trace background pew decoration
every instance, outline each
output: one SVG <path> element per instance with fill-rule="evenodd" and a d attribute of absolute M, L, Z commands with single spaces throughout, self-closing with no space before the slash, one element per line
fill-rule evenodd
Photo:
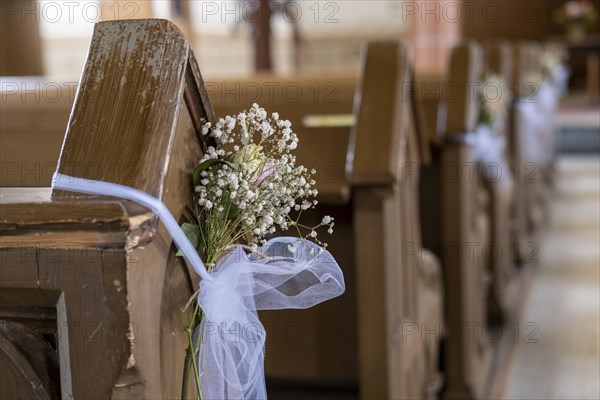
<path fill-rule="evenodd" d="M 497 181 L 501 184 L 510 185 L 512 177 L 509 167 L 504 156 L 507 144 L 505 137 L 501 134 L 505 131 L 506 117 L 509 103 L 511 99 L 510 91 L 505 81 L 498 75 L 492 74 L 487 76 L 481 86 L 481 90 L 479 94 L 481 105 L 481 110 L 476 131 L 474 146 L 475 157 L 481 164 L 481 169 L 484 174 L 489 173 L 495 176 L 488 177 L 493 181 Z M 488 171 L 487 164 L 493 164 L 495 167 L 493 171 Z"/>
<path fill-rule="evenodd" d="M 576 42 L 580 42 L 585 39 L 587 30 L 592 27 L 593 27 L 597 20 L 597 12 L 591 1 L 587 0 L 573 0 L 567 2 L 560 7 L 556 9 L 553 15 L 554 20 L 565 27 L 569 40 Z"/>
<path fill-rule="evenodd" d="M 569 79 L 571 72 L 568 66 L 568 54 L 564 48 L 559 45 L 549 45 L 544 49 L 541 60 L 543 71 L 546 78 L 552 85 L 559 96 L 564 96 L 568 90 Z"/>
<path fill-rule="evenodd" d="M 326 226 L 329 234 L 333 233 L 334 220 L 326 215 L 318 225 L 311 227 L 299 223 L 301 212 L 317 205 L 315 183 L 311 176 L 315 172 L 297 164 L 291 152 L 297 147 L 298 139 L 287 120 L 280 120 L 277 112 L 268 117 L 265 110 L 254 104 L 250 111 L 203 125 L 202 135 L 214 139 L 214 146 L 210 146 L 192 176 L 197 206 L 195 213 L 196 223 L 184 223 L 181 228 L 161 201 L 142 191 L 122 185 L 55 174 L 54 189 L 119 197 L 139 203 L 158 215 L 180 249 L 179 255 L 183 256 L 201 277 L 200 288 L 188 303 L 194 303 L 191 320 L 186 328 L 189 340 L 182 387 L 182 398 L 187 398 L 187 387 L 190 371 L 194 373 L 197 392 L 201 398 L 265 399 L 264 354 L 266 332 L 257 315 L 257 310 L 293 308 L 305 309 L 342 294 L 345 289 L 343 274 L 333 257 L 325 248 L 326 244 L 317 239 L 316 229 Z M 266 237 L 276 232 L 276 225 L 284 231 L 294 227 L 299 237 Z M 203 263 L 198 255 L 208 262 Z"/>

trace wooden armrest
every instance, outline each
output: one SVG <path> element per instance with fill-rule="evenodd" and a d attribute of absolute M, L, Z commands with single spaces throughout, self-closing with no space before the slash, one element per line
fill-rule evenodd
<path fill-rule="evenodd" d="M 74 247 L 95 246 L 101 248 L 133 248 L 141 243 L 146 243 L 155 236 L 157 225 L 154 215 L 142 207 L 130 202 L 113 199 L 65 200 L 52 200 L 50 188 L 1 188 L 0 193 L 0 248 L 39 247 L 69 243 Z"/>

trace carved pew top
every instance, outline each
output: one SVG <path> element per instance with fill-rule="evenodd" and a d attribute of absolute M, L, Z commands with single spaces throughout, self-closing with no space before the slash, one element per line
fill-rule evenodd
<path fill-rule="evenodd" d="M 351 134 L 349 154 L 353 154 L 353 159 L 349 160 L 351 180 L 353 185 L 384 185 L 398 181 L 402 172 L 402 166 L 405 161 L 404 155 L 407 145 L 407 134 L 409 119 L 409 106 L 404 85 L 410 78 L 407 49 L 397 41 L 369 42 L 367 49 L 361 54 L 364 58 L 361 79 L 355 102 L 355 114 L 358 121 Z"/>
<path fill-rule="evenodd" d="M 542 76 L 541 58 L 542 52 L 542 48 L 541 44 L 533 42 L 519 42 L 514 45 L 513 54 L 514 52 L 514 64 L 512 85 L 513 85 L 515 95 L 517 98 L 521 98 L 527 95 L 532 88 L 531 85 L 531 80 Z"/>
<path fill-rule="evenodd" d="M 202 80 L 188 42 L 175 25 L 165 20 L 105 21 L 96 25 L 84 71 L 73 110 L 70 117 L 57 171 L 67 175 L 113 182 L 132 186 L 159 198 L 164 194 L 166 179 L 182 96 L 186 99 L 194 128 L 199 132 L 199 118 L 214 118 L 206 94 L 202 89 Z M 54 192 L 53 198 L 73 197 L 71 193 Z"/>
<path fill-rule="evenodd" d="M 454 101 L 446 101 L 447 106 L 445 131 L 447 135 L 453 135 L 471 132 L 475 129 L 479 115 L 479 101 L 477 88 L 474 84 L 480 82 L 483 70 L 483 54 L 481 46 L 475 42 L 470 41 L 454 48 L 451 56 L 448 83 L 457 86 L 460 90 L 458 98 Z"/>
<path fill-rule="evenodd" d="M 485 68 L 487 73 L 491 74 L 495 74 L 503 78 L 508 86 L 512 82 L 512 78 L 514 65 L 513 52 L 512 47 L 510 42 L 506 40 L 498 40 L 485 43 L 484 47 L 485 53 Z"/>
<path fill-rule="evenodd" d="M 197 65 L 188 41 L 170 21 L 154 19 L 101 22 L 96 25 L 89 52 L 71 115 L 57 168 L 58 172 L 68 175 L 123 184 L 137 188 L 161 199 L 178 219 L 185 211 L 185 205 L 191 201 L 191 183 L 189 177 L 202 154 L 204 145 L 199 130 L 200 118 L 214 120 L 214 115 Z M 134 240 L 136 229 L 142 227 L 144 238 L 150 240 L 157 231 L 157 220 L 146 210 L 130 202 L 46 189 L 2 189 L 2 211 L 0 229 L 5 245 L 9 236 L 38 225 L 49 224 L 45 230 L 64 230 L 69 227 L 94 230 L 120 228 Z M 20 239 L 29 238 L 35 242 L 35 235 L 25 235 Z"/>

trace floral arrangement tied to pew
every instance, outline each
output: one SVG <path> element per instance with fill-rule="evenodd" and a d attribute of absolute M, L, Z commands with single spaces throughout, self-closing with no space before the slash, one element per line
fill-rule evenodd
<path fill-rule="evenodd" d="M 266 303 L 266 306 L 250 306 L 251 319 L 241 318 L 250 325 L 242 326 L 239 319 L 223 321 L 222 315 L 212 315 L 206 310 L 213 308 L 210 302 L 223 302 L 229 299 L 215 298 L 206 292 L 207 285 L 201 284 L 197 298 L 190 299 L 194 304 L 191 319 L 187 327 L 189 342 L 184 376 L 192 369 L 198 392 L 213 399 L 226 394 L 226 398 L 265 398 L 262 359 L 265 334 L 263 328 L 255 325 L 258 321 L 253 308 L 306 308 L 342 293 L 344 286 L 342 274 L 331 256 L 325 249 L 328 245 L 317 238 L 317 229 L 325 228 L 329 234 L 333 233 L 334 220 L 325 215 L 319 225 L 310 227 L 300 224 L 301 212 L 317 205 L 314 175 L 316 171 L 297 164 L 293 151 L 297 146 L 299 137 L 292 131 L 290 121 L 281 119 L 277 113 L 269 114 L 255 103 L 249 111 L 219 119 L 214 125 L 207 121 L 202 128 L 202 135 L 214 141 L 193 173 L 192 182 L 195 192 L 195 223 L 183 223 L 182 228 L 190 241 L 204 258 L 208 270 L 228 275 L 228 279 L 239 279 L 240 273 L 247 282 L 237 283 L 243 291 L 253 292 L 254 302 Z M 218 353 L 222 348 L 222 333 L 241 328 L 251 338 L 246 345 L 253 350 L 242 356 L 230 351 L 228 360 Z M 269 235 L 275 234 L 279 227 L 280 231 L 296 230 L 298 237 L 267 239 Z M 229 376 L 230 370 L 221 372 L 221 368 L 240 369 L 242 373 Z M 186 395 L 187 376 L 184 377 L 182 397 Z M 259 381 L 251 382 L 256 373 Z M 232 273 L 225 268 L 241 271 Z"/>
<path fill-rule="evenodd" d="M 184 328 L 188 336 L 189 346 L 186 353 L 182 386 L 182 398 L 188 398 L 188 381 L 193 378 L 199 399 L 265 399 L 264 354 L 266 332 L 257 315 L 257 310 L 295 308 L 305 309 L 342 294 L 345 289 L 344 277 L 336 261 L 326 249 L 327 245 L 317 238 L 317 229 L 323 228 L 332 234 L 334 219 L 325 215 L 317 226 L 305 226 L 300 223 L 301 212 L 317 205 L 314 172 L 298 164 L 292 152 L 298 145 L 298 138 L 291 128 L 291 123 L 274 113 L 269 116 L 265 110 L 254 104 L 251 109 L 219 120 L 213 125 L 209 122 L 204 123 L 201 134 L 212 143 L 191 176 L 194 187 L 195 221 L 179 226 L 164 204 L 158 199 L 132 187 L 58 174 L 53 178 L 53 188 L 77 192 L 113 196 L 137 202 L 157 214 L 173 238 L 179 252 L 201 277 L 199 288 L 182 311 L 191 315 Z M 280 231 L 296 230 L 297 237 L 270 237 Z"/>
<path fill-rule="evenodd" d="M 554 11 L 553 16 L 554 21 L 559 24 L 564 26 L 567 31 L 569 39 L 575 42 L 581 41 L 585 39 L 586 32 L 589 28 L 593 27 L 597 20 L 598 16 L 595 8 L 591 1 L 587 0 L 573 0 L 565 3 Z"/>
<path fill-rule="evenodd" d="M 479 93 L 480 107 L 479 119 L 475 134 L 473 146 L 475 159 L 479 162 L 479 166 L 484 176 L 491 181 L 495 181 L 507 188 L 510 186 L 511 173 L 505 158 L 506 142 L 504 134 L 509 105 L 512 98 L 511 91 L 503 78 L 495 74 L 486 74 Z M 495 168 L 488 168 L 491 164 Z"/>

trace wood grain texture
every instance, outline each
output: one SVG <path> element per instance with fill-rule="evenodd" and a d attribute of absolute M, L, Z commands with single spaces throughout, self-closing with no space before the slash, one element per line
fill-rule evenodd
<path fill-rule="evenodd" d="M 101 22 L 96 25 L 74 107 L 70 119 L 57 170 L 63 174 L 91 179 L 97 179 L 129 185 L 160 198 L 164 190 L 164 182 L 169 160 L 168 150 L 176 128 L 176 122 L 185 81 L 185 73 L 188 60 L 189 44 L 174 25 L 165 20 L 135 20 L 128 21 Z M 53 194 L 54 198 L 77 197 L 83 196 L 58 192 Z"/>

